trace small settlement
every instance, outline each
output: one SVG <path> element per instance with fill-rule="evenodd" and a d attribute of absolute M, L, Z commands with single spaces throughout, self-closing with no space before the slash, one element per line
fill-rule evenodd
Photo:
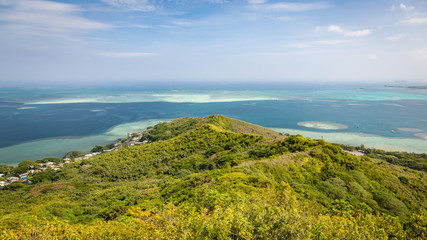
<path fill-rule="evenodd" d="M 104 150 L 100 152 L 94 152 L 88 153 L 82 156 L 74 158 L 63 158 L 61 163 L 56 164 L 55 162 L 37 163 L 39 165 L 38 167 L 30 166 L 30 170 L 25 173 L 19 174 L 19 176 L 13 176 L 5 178 L 5 173 L 0 173 L 0 187 L 3 187 L 11 183 L 20 181 L 25 182 L 31 183 L 28 177 L 33 174 L 41 172 L 50 170 L 55 171 L 61 170 L 64 166 L 66 164 L 77 161 L 80 161 L 84 159 L 88 159 L 97 155 L 113 151 L 117 151 L 121 147 L 127 147 L 140 144 L 144 144 L 148 143 L 147 139 L 141 142 L 140 140 L 145 131 L 131 134 L 128 134 L 127 138 L 122 141 L 115 143 L 113 148 Z"/>

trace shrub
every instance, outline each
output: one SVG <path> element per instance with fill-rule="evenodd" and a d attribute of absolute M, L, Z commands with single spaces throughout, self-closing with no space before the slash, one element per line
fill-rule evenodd
<path fill-rule="evenodd" d="M 318 184 L 318 189 L 322 192 L 326 194 L 329 198 L 336 199 L 344 199 L 347 191 L 345 191 L 347 190 L 343 187 L 336 186 L 331 183 L 328 181 L 323 181 Z"/>
<path fill-rule="evenodd" d="M 51 171 L 44 171 L 39 173 L 38 173 L 33 176 L 32 175 L 31 181 L 34 183 L 38 183 L 50 181 L 54 181 L 58 179 L 58 177 L 56 173 Z"/>
<path fill-rule="evenodd" d="M 350 193 L 355 196 L 358 200 L 366 202 L 368 199 L 372 199 L 372 194 L 365 190 L 361 185 L 356 182 L 350 182 L 347 187 L 349 192 Z"/>
<path fill-rule="evenodd" d="M 375 191 L 373 192 L 372 192 L 374 200 L 383 208 L 396 215 L 405 215 L 409 213 L 409 212 L 405 204 L 396 198 L 383 191 Z"/>
<path fill-rule="evenodd" d="M 401 183 L 402 182 L 404 184 L 408 184 L 409 182 L 408 178 L 407 178 L 403 176 L 400 176 L 398 177 Z"/>
<path fill-rule="evenodd" d="M 350 173 L 360 186 L 361 186 L 366 189 L 370 188 L 369 187 L 369 182 L 366 177 L 362 172 L 355 170 L 351 170 Z"/>

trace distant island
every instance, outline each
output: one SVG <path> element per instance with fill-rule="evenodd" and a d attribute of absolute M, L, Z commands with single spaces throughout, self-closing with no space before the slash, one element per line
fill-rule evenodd
<path fill-rule="evenodd" d="M 427 199 L 425 192 L 427 185 L 427 154 L 402 153 L 333 144 L 296 135 L 282 134 L 266 128 L 219 115 L 197 118 L 180 118 L 167 123 L 160 123 L 141 132 L 135 133 L 106 146 L 95 146 L 90 153 L 69 152 L 62 158 L 47 158 L 35 162 L 25 161 L 15 167 L 0 165 L 0 180 L 4 184 L 0 189 L 0 239 L 243 239 L 426 239 Z"/>
<path fill-rule="evenodd" d="M 388 85 L 384 85 L 384 87 L 395 88 L 406 88 L 415 89 L 426 90 L 427 88 L 427 86 L 400 86 Z"/>

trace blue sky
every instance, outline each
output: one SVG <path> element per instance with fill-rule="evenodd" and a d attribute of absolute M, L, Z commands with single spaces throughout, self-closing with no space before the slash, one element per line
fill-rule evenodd
<path fill-rule="evenodd" d="M 285 1 L 263 0 L 105 0 L 93 1 L 0 0 L 0 86 L 25 85 L 86 84 L 118 84 L 126 82 L 186 81 L 209 82 L 340 82 L 391 83 L 404 80 L 410 83 L 427 83 L 427 1 L 366 0 L 354 1 Z"/>

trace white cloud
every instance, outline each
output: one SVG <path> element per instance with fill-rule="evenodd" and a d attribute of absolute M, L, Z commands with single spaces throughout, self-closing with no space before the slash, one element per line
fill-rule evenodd
<path fill-rule="evenodd" d="M 185 20 L 181 20 L 177 19 L 178 20 L 173 20 L 171 23 L 174 25 L 183 26 L 187 26 L 192 25 L 195 23 L 190 21 Z"/>
<path fill-rule="evenodd" d="M 340 40 L 324 40 L 314 41 L 313 44 L 316 45 L 339 45 L 351 43 L 355 42 L 352 40 L 344 40 L 338 39 Z"/>
<path fill-rule="evenodd" d="M 406 6 L 406 5 L 402 3 L 398 6 L 400 6 L 400 8 L 406 11 L 411 11 L 415 9 L 413 6 Z"/>
<path fill-rule="evenodd" d="M 157 8 L 152 1 L 146 0 L 101 0 L 104 2 L 108 4 L 113 6 L 131 10 L 136 11 L 145 11 L 145 12 L 157 10 L 158 6 Z"/>
<path fill-rule="evenodd" d="M 301 43 L 296 43 L 294 44 L 289 44 L 289 47 L 296 48 L 300 48 L 300 49 L 304 48 L 308 48 L 309 46 L 309 44 Z"/>
<path fill-rule="evenodd" d="M 100 22 L 91 20 L 82 16 L 83 10 L 78 5 L 41 0 L 0 0 L 0 43 L 1 49 L 8 49 L 8 54 L 15 58 L 27 56 L 34 54 L 49 56 L 58 55 L 62 53 L 73 54 L 79 54 L 89 42 L 93 40 L 87 36 L 96 31 L 115 28 L 115 26 Z"/>
<path fill-rule="evenodd" d="M 415 57 L 425 59 L 427 59 L 427 48 L 425 49 L 417 49 L 409 52 L 409 54 L 410 54 Z"/>
<path fill-rule="evenodd" d="M 374 60 L 378 60 L 378 56 L 375 55 L 371 55 L 370 54 L 369 59 Z"/>
<path fill-rule="evenodd" d="M 29 33 L 35 30 L 41 34 L 46 33 L 60 33 L 75 32 L 91 30 L 96 30 L 112 28 L 113 26 L 103 23 L 90 20 L 81 16 L 82 9 L 75 5 L 48 1 L 40 0 L 16 0 L 12 1 L 6 1 L 1 4 L 8 7 L 0 10 L 0 20 L 7 24 L 0 25 L 4 30 L 4 26 L 12 25 L 21 27 L 21 29 L 27 29 L 27 31 L 21 33 Z"/>
<path fill-rule="evenodd" d="M 293 20 L 293 18 L 289 16 L 283 16 L 275 18 L 280 21 L 288 21 Z"/>
<path fill-rule="evenodd" d="M 207 0 L 208 2 L 213 3 L 217 3 L 222 4 L 223 3 L 227 3 L 230 1 L 226 0 Z"/>
<path fill-rule="evenodd" d="M 247 2 L 251 3 L 250 4 L 249 7 L 254 10 L 273 12 L 297 12 L 314 10 L 318 10 L 328 8 L 331 6 L 327 3 L 322 2 L 306 3 L 282 2 L 274 3 L 267 3 L 266 1 L 252 0 Z"/>
<path fill-rule="evenodd" d="M 344 29 L 341 27 L 337 25 L 331 25 L 325 28 L 320 27 L 316 27 L 317 32 L 318 31 L 324 29 L 329 32 L 335 33 L 348 37 L 362 37 L 370 35 L 373 31 L 374 30 L 368 29 L 358 30 L 352 31 Z"/>
<path fill-rule="evenodd" d="M 149 29 L 154 27 L 149 25 L 145 25 L 137 24 L 139 25 L 134 25 L 134 27 L 144 29 Z"/>
<path fill-rule="evenodd" d="M 335 46 L 353 43 L 356 41 L 352 40 L 347 40 L 339 39 L 336 39 L 332 40 L 321 40 L 305 43 L 296 43 L 290 44 L 287 46 L 294 48 L 298 48 L 303 49 L 301 48 L 306 48 L 314 46 Z"/>
<path fill-rule="evenodd" d="M 395 41 L 399 40 L 404 37 L 402 34 L 397 34 L 399 35 L 389 36 L 385 38 L 390 41 Z"/>
<path fill-rule="evenodd" d="M 156 53 L 142 52 L 103 52 L 96 54 L 100 56 L 113 57 L 144 57 L 157 55 Z"/>
<path fill-rule="evenodd" d="M 401 23 L 406 24 L 414 25 L 421 24 L 426 24 L 427 22 L 427 17 L 423 18 L 409 18 L 405 20 L 401 21 Z"/>
<path fill-rule="evenodd" d="M 261 4 L 267 2 L 267 0 L 247 0 L 248 3 L 253 4 Z"/>

